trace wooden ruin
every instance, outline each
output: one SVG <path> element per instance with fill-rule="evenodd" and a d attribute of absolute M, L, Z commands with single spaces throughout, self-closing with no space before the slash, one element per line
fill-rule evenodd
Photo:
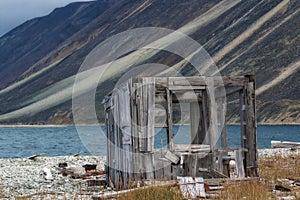
<path fill-rule="evenodd" d="M 105 98 L 105 111 L 107 139 L 107 162 L 106 173 L 108 185 L 115 188 L 128 187 L 130 183 L 140 180 L 149 180 L 153 179 L 166 180 L 173 180 L 180 176 L 211 178 L 221 178 L 230 177 L 229 170 L 229 161 L 234 159 L 236 164 L 237 178 L 252 177 L 257 177 L 257 145 L 255 103 L 255 82 L 252 76 L 238 77 L 204 77 L 196 76 L 194 77 L 147 77 L 131 79 L 120 85 Z M 224 114 L 227 106 L 224 99 L 235 94 L 238 98 L 239 106 L 241 147 L 229 148 L 227 144 L 227 135 L 226 122 Z M 174 123 L 176 104 L 184 103 L 190 106 L 190 118 L 189 122 L 190 130 L 190 144 L 175 144 L 174 139 Z M 167 146 L 155 148 L 154 144 L 156 128 L 166 130 Z M 164 117 L 159 116 L 158 108 L 164 111 Z M 162 119 L 163 122 L 156 123 L 157 118 Z M 224 127 L 220 130 L 219 125 L 224 123 Z"/>

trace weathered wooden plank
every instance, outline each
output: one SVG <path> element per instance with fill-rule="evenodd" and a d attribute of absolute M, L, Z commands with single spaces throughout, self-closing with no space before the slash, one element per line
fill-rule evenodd
<path fill-rule="evenodd" d="M 236 169 L 238 174 L 238 178 L 245 178 L 245 171 L 244 164 L 243 151 L 239 150 L 235 150 L 234 153 L 235 153 Z"/>
<path fill-rule="evenodd" d="M 130 97 L 131 121 L 131 131 L 132 149 L 132 172 L 131 170 L 132 175 L 132 179 L 137 179 L 136 175 L 139 170 L 139 164 L 137 163 L 140 163 L 138 157 L 139 142 L 138 137 L 138 128 L 137 123 L 138 125 L 137 118 L 137 113 L 136 98 L 135 100 L 136 94 L 136 90 L 135 83 L 134 85 L 131 79 L 130 81 L 129 89 L 130 91 Z"/>
<path fill-rule="evenodd" d="M 205 133 L 205 137 L 203 143 L 204 144 L 209 144 L 210 138 L 208 134 L 209 134 L 209 129 L 208 131 L 210 124 L 210 116 L 209 107 L 208 109 L 209 103 L 208 92 L 206 91 L 204 91 L 202 95 L 202 112 L 200 114 L 203 120 L 203 133 Z"/>
<path fill-rule="evenodd" d="M 168 90 L 177 91 L 183 91 L 192 90 L 190 91 L 197 90 L 205 90 L 206 86 L 186 86 L 176 85 L 172 85 L 168 87 L 170 89 Z"/>
<path fill-rule="evenodd" d="M 154 153 L 154 162 L 155 174 L 155 178 L 161 180 L 167 180 L 164 174 L 166 166 L 169 170 L 170 168 L 168 167 L 172 164 L 171 163 L 168 159 L 165 159 L 165 155 L 168 150 L 166 149 L 159 149 L 161 150 L 156 150 Z"/>
<path fill-rule="evenodd" d="M 142 83 L 137 83 L 136 86 L 136 96 L 137 108 L 138 116 L 137 114 L 138 122 L 138 129 L 139 147 L 139 151 L 144 152 L 146 151 L 146 142 L 145 144 L 146 133 L 145 129 L 146 127 L 144 122 L 146 117 L 144 113 L 144 106 L 143 101 L 144 103 L 143 87 Z"/>
<path fill-rule="evenodd" d="M 206 81 L 204 77 L 200 76 L 194 76 L 192 77 L 169 77 L 169 81 L 172 85 L 177 86 L 206 86 Z"/>
<path fill-rule="evenodd" d="M 300 148 L 300 142 L 283 141 L 271 141 L 271 147 L 274 148 Z"/>
<path fill-rule="evenodd" d="M 255 103 L 255 86 L 254 82 L 249 82 L 246 86 L 247 95 L 246 98 L 246 117 L 245 122 L 246 120 L 246 135 L 248 152 L 246 154 L 246 162 L 247 176 L 254 177 L 258 176 L 257 169 L 257 134 L 256 129 L 257 125 L 256 124 Z"/>
<path fill-rule="evenodd" d="M 147 148 L 146 149 L 147 152 L 152 152 L 154 147 L 154 135 L 155 129 L 154 131 L 155 121 L 155 81 L 154 77 L 146 77 L 148 78 L 143 78 L 143 84 L 145 84 L 144 86 L 146 89 L 145 93 L 146 105 L 147 113 L 146 133 Z"/>
<path fill-rule="evenodd" d="M 218 154 L 218 171 L 223 173 L 223 157 L 225 154 L 225 152 L 221 151 L 219 151 Z"/>
<path fill-rule="evenodd" d="M 172 162 L 174 164 L 178 164 L 180 158 L 176 155 L 173 153 L 169 151 L 167 151 L 165 155 L 165 158 Z"/>
<path fill-rule="evenodd" d="M 240 102 L 239 100 L 240 104 L 239 106 L 240 112 L 240 122 L 241 138 L 241 147 L 246 148 L 246 138 L 245 133 L 246 135 L 246 129 L 245 124 L 246 126 L 245 117 L 245 112 L 246 108 L 245 101 L 245 89 L 244 89 L 240 91 L 239 96 Z"/>
<path fill-rule="evenodd" d="M 210 115 L 209 120 L 210 118 L 208 133 L 209 131 L 210 140 L 211 150 L 214 151 L 217 149 L 218 136 L 217 131 L 217 123 L 218 125 L 217 116 L 217 106 L 215 96 L 215 91 L 214 82 L 212 78 L 208 78 L 207 81 L 208 85 L 207 87 L 209 95 L 209 103 Z"/>
<path fill-rule="evenodd" d="M 207 82 L 207 79 L 212 79 L 214 82 L 215 87 L 219 87 L 222 86 L 226 87 L 237 86 L 241 86 L 243 87 L 245 83 L 249 82 L 249 78 L 241 76 L 242 77 L 229 77 L 231 76 L 223 77 L 212 77 L 206 78 L 199 76 L 195 76 L 191 77 L 168 77 L 170 78 L 164 77 L 156 77 L 155 79 L 156 83 L 156 87 L 161 88 L 166 88 L 170 79 L 172 81 L 172 85 L 179 85 L 183 86 L 192 85 L 202 86 L 209 85 Z"/>
<path fill-rule="evenodd" d="M 192 152 L 196 151 L 197 153 L 197 151 L 210 152 L 210 145 L 200 144 L 175 144 L 174 147 L 175 152 Z"/>
<path fill-rule="evenodd" d="M 227 137 L 228 137 L 227 134 L 226 116 L 226 109 L 227 111 L 226 103 L 225 99 L 221 98 L 222 99 L 218 99 L 218 112 L 220 121 L 220 125 L 221 135 L 221 145 L 222 149 L 227 147 L 228 146 Z"/>
<path fill-rule="evenodd" d="M 146 175 L 146 179 L 154 179 L 154 172 L 155 170 L 153 156 L 155 154 L 151 153 L 144 153 L 143 158 L 144 156 L 144 163 L 143 163 Z"/>
<path fill-rule="evenodd" d="M 172 97 L 171 92 L 167 87 L 166 91 L 167 95 L 167 126 L 168 124 L 167 130 L 168 146 L 169 150 L 172 151 L 174 150 L 174 141 L 173 124 L 173 118 L 172 101 Z"/>

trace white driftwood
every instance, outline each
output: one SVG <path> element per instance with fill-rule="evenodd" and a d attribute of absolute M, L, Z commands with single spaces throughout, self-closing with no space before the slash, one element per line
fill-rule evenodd
<path fill-rule="evenodd" d="M 296 142 L 282 141 L 271 141 L 271 144 L 272 148 L 291 148 L 295 147 L 300 148 L 300 142 Z"/>

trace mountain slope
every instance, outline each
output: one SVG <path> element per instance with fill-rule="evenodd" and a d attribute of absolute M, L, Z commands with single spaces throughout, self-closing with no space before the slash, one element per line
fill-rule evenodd
<path fill-rule="evenodd" d="M 126 30 L 142 27 L 163 27 L 178 30 L 190 36 L 204 46 L 224 75 L 234 75 L 255 74 L 257 81 L 258 121 L 266 123 L 300 123 L 299 104 L 299 84 L 300 26 L 300 2 L 292 0 L 251 0 L 247 1 L 231 0 L 192 0 L 188 1 L 174 0 L 152 0 L 100 1 L 95 2 L 77 3 L 55 10 L 48 16 L 29 21 L 0 38 L 0 106 L 0 123 L 72 123 L 71 98 L 75 75 L 84 59 L 95 46 L 109 37 Z M 169 66 L 174 66 L 184 74 L 195 74 L 188 62 L 166 52 L 148 53 L 144 57 L 129 60 L 132 64 L 159 63 Z M 111 73 L 107 80 L 102 83 L 97 91 L 97 104 L 98 118 L 102 119 L 102 106 L 100 102 L 104 95 L 110 91 L 117 80 L 132 65 L 127 63 L 119 72 Z"/>

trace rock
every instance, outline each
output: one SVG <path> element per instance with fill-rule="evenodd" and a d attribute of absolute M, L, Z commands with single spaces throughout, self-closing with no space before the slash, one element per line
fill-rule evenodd
<path fill-rule="evenodd" d="M 65 162 L 61 163 L 59 163 L 58 166 L 60 168 L 65 168 L 69 165 Z"/>
<path fill-rule="evenodd" d="M 74 199 L 75 197 L 74 191 L 78 190 L 78 185 L 81 185 L 82 193 L 87 193 L 91 192 L 87 188 L 87 182 L 80 179 L 72 179 L 72 176 L 63 177 L 61 173 L 56 169 L 59 163 L 68 163 L 69 167 L 81 166 L 87 163 L 98 163 L 97 169 L 104 170 L 105 157 L 83 156 L 78 157 L 68 156 L 48 157 L 42 156 L 34 160 L 30 160 L 27 158 L 0 159 L 0 167 L 1 165 L 0 175 L 1 195 L 7 199 L 14 199 L 17 197 L 27 196 L 39 192 L 50 192 L 54 191 L 59 194 L 57 199 L 62 199 L 59 197 L 64 197 L 64 199 Z M 79 167 L 82 175 L 86 170 L 82 167 Z M 41 196 L 36 195 L 33 199 L 40 199 Z M 74 170 L 76 176 L 76 169 L 75 171 Z M 52 176 L 52 180 L 51 177 L 50 172 Z"/>

